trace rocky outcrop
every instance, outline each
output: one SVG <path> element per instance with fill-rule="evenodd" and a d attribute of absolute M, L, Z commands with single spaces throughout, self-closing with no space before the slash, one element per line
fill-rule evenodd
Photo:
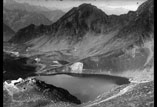
<path fill-rule="evenodd" d="M 83 67 L 83 63 L 79 62 L 77 62 L 75 63 L 70 66 L 72 74 L 73 73 L 82 73 Z"/>
<path fill-rule="evenodd" d="M 5 107 L 10 107 L 12 104 L 12 107 L 28 107 L 29 104 L 29 107 L 34 107 L 38 105 L 43 104 L 43 106 L 45 106 L 49 104 L 55 105 L 59 104 L 61 105 L 78 104 L 82 103 L 76 97 L 70 94 L 67 90 L 47 84 L 34 78 L 27 78 L 29 79 L 22 80 L 18 79 L 21 81 L 15 81 L 10 83 L 4 82 L 3 87 L 3 91 L 4 91 L 3 95 L 5 100 L 7 101 L 3 102 L 3 105 L 5 105 Z M 5 103 L 10 99 L 11 99 L 9 103 Z M 21 103 L 16 103 L 16 102 L 20 102 Z"/>

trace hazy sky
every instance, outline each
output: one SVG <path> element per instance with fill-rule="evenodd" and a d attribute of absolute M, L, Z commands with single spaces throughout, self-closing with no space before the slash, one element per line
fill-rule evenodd
<path fill-rule="evenodd" d="M 60 9 L 64 11 L 67 11 L 73 7 L 76 7 L 83 3 L 90 3 L 105 11 L 105 10 L 109 11 L 113 12 L 111 11 L 115 12 L 115 9 L 119 9 L 119 12 L 123 13 L 123 11 L 125 12 L 129 10 L 131 10 L 135 11 L 138 7 L 139 5 L 145 1 L 147 0 L 62 0 L 64 1 L 56 0 L 17 0 L 15 1 L 22 2 L 26 2 L 34 5 L 38 5 L 47 7 L 51 9 Z"/>

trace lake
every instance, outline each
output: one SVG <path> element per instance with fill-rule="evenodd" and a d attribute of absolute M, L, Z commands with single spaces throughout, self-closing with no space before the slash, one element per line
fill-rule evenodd
<path fill-rule="evenodd" d="M 126 78 L 114 76 L 107 75 L 93 74 L 77 74 L 61 73 L 62 74 L 45 75 L 35 77 L 40 80 L 45 81 L 45 83 L 55 85 L 56 87 L 60 87 L 65 89 L 69 91 L 70 93 L 78 98 L 83 103 L 94 100 L 95 98 L 104 93 L 110 90 L 115 87 L 123 84 L 127 84 L 130 83 L 128 79 Z"/>

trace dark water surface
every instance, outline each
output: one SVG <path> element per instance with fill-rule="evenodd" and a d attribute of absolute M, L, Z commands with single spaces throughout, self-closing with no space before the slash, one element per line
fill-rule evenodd
<path fill-rule="evenodd" d="M 35 77 L 38 79 L 44 81 L 49 84 L 55 85 L 55 86 L 63 88 L 67 90 L 73 95 L 77 97 L 83 104 L 83 102 L 87 102 L 93 100 L 100 95 L 106 92 L 119 85 L 126 84 L 130 83 L 128 79 L 126 78 L 114 76 L 105 75 L 93 74 L 73 74 L 64 73 L 60 74 L 56 74 L 48 76 L 44 75 Z"/>

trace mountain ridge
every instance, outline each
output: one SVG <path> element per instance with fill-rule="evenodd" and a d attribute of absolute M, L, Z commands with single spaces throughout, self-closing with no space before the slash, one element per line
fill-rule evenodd
<path fill-rule="evenodd" d="M 32 25 L 22 29 L 18 31 L 15 35 L 10 41 L 10 42 L 19 44 L 24 43 L 32 50 L 37 50 L 45 52 L 59 50 L 68 50 L 75 56 L 81 55 L 81 54 L 86 56 L 90 55 L 101 54 L 117 49 L 124 48 L 132 44 L 143 44 L 143 39 L 150 39 L 153 31 L 153 17 L 149 16 L 153 16 L 153 12 L 150 11 L 154 8 L 152 8 L 153 2 L 152 2 L 148 0 L 145 6 L 149 8 L 141 8 L 136 10 L 138 11 L 129 11 L 128 14 L 118 15 L 120 16 L 114 15 L 107 15 L 101 10 L 97 8 L 97 7 L 90 4 L 83 4 L 78 7 L 73 8 L 63 16 L 56 22 L 51 25 L 45 26 L 46 25 L 38 26 Z M 138 12 L 141 11 L 140 13 Z"/>
<path fill-rule="evenodd" d="M 100 33 L 103 28 L 105 24 L 110 24 L 108 16 L 101 10 L 92 5 L 88 4 L 82 4 L 77 8 L 73 8 L 62 17 L 56 22 L 53 24 L 49 26 L 50 31 L 48 32 L 52 33 L 56 32 L 60 30 L 71 30 L 72 32 L 71 36 L 72 35 L 76 35 L 79 32 L 84 33 L 79 35 L 84 35 L 85 32 L 91 30 L 91 31 L 94 30 L 96 32 Z M 20 32 L 22 31 L 18 31 L 16 35 L 21 35 Z M 43 26 L 43 28 L 45 27 L 46 29 L 46 26 Z M 27 26 L 26 30 L 28 28 Z M 98 26 L 100 25 L 101 27 Z M 22 30 L 24 30 L 23 28 Z M 48 29 L 48 26 L 47 27 Z"/>

